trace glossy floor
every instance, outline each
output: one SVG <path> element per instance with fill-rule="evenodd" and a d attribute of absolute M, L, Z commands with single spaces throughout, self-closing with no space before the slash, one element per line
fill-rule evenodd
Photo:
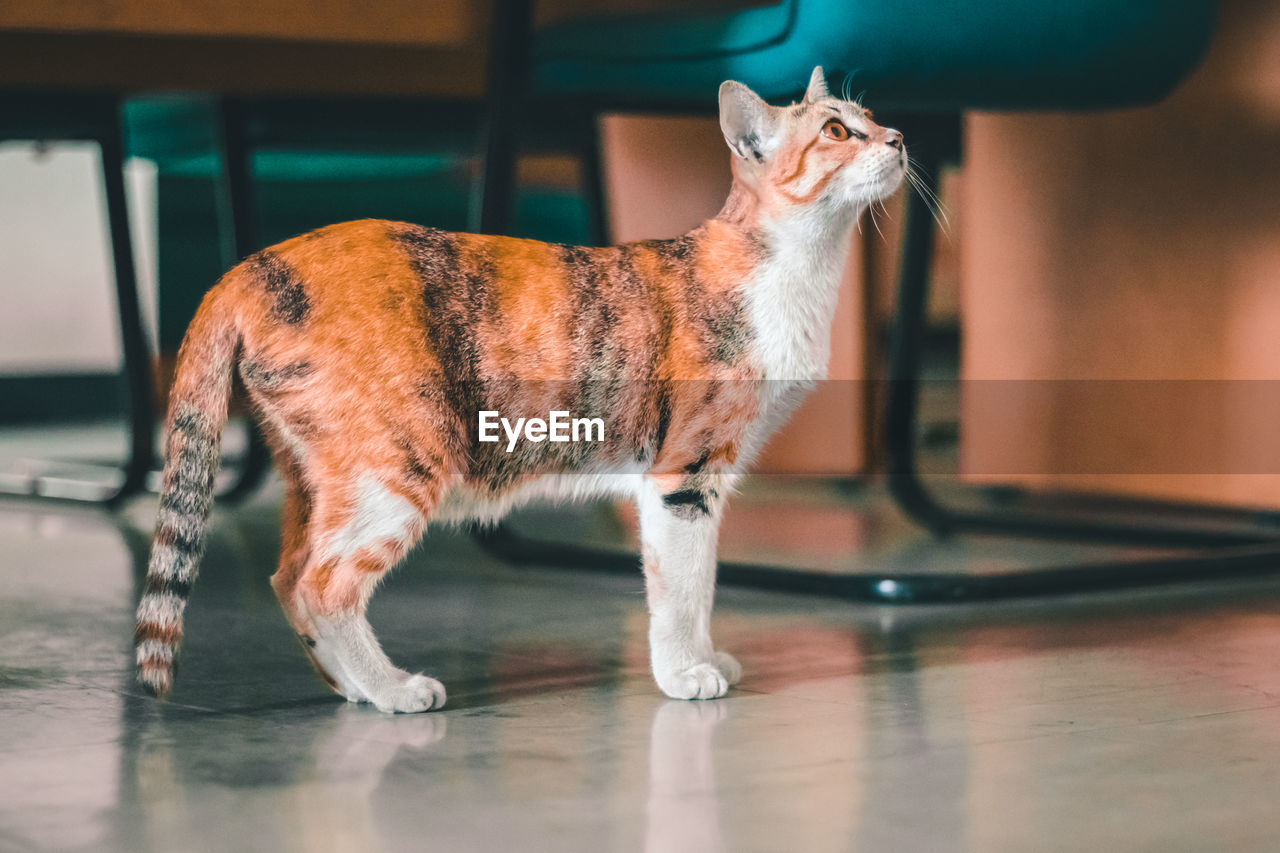
<path fill-rule="evenodd" d="M 376 596 L 371 617 L 394 660 L 441 677 L 451 694 L 444 713 L 395 717 L 338 701 L 312 674 L 277 609 L 266 581 L 274 559 L 276 506 L 268 496 L 241 510 L 218 512 L 204 570 L 188 614 L 188 639 L 173 701 L 162 705 L 138 694 L 131 677 L 131 616 L 154 501 L 142 500 L 121 515 L 0 503 L 0 849 L 229 850 L 943 851 L 1280 849 L 1280 580 L 1259 580 L 987 605 L 897 608 L 722 588 L 715 623 L 719 644 L 737 654 L 747 672 L 740 687 L 716 703 L 681 703 L 662 699 L 648 676 L 641 578 L 516 568 L 484 556 L 462 535 L 434 535 Z M 972 551 L 903 532 L 896 550 L 881 543 L 884 559 L 963 568 Z"/>

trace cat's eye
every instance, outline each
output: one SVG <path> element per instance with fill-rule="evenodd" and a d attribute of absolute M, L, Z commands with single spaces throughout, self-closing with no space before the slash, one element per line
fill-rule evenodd
<path fill-rule="evenodd" d="M 850 136 L 850 131 L 840 120 L 832 118 L 828 120 L 824 125 L 822 129 L 822 134 L 828 138 L 838 141 L 846 141 Z"/>
<path fill-rule="evenodd" d="M 831 139 L 837 141 L 845 141 L 852 137 L 860 141 L 864 141 L 868 138 L 866 134 L 855 129 L 849 128 L 838 119 L 832 118 L 825 123 L 822 129 L 822 134 Z"/>

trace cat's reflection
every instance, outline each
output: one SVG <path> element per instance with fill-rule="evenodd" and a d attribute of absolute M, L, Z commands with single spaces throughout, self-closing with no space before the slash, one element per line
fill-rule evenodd
<path fill-rule="evenodd" d="M 447 718 L 441 714 L 387 715 L 367 707 L 346 704 L 335 710 L 333 724 L 316 739 L 311 755 L 313 781 L 298 786 L 290 801 L 303 835 L 301 849 L 324 849 L 339 840 L 351 849 L 377 849 L 385 838 L 374 808 L 376 790 L 381 784 L 389 766 L 407 753 L 423 753 L 446 737 Z"/>
<path fill-rule="evenodd" d="M 651 729 L 649 768 L 649 791 L 646 812 L 645 850 L 660 853 L 675 851 L 713 851 L 725 849 L 720 820 L 712 744 L 714 730 L 729 714 L 729 703 L 721 701 L 699 702 L 669 701 L 660 706 L 654 717 Z"/>
<path fill-rule="evenodd" d="M 317 776 L 322 778 L 341 779 L 345 785 L 359 787 L 365 794 L 375 788 L 387 767 L 402 749 L 422 751 L 442 740 L 447 731 L 447 718 L 441 714 L 387 715 L 366 706 L 345 703 L 334 710 L 334 722 L 323 735 L 317 738 L 312 754 Z"/>
<path fill-rule="evenodd" d="M 286 713 L 293 719 L 283 722 L 276 713 L 219 715 L 172 714 L 173 719 L 157 720 L 153 713 L 151 729 L 134 744 L 128 813 L 123 814 L 116 841 L 128 849 L 196 849 L 203 838 L 218 837 L 230 849 L 377 849 L 385 838 L 375 813 L 376 793 L 393 762 L 415 759 L 444 738 L 448 720 L 441 714 L 385 715 L 367 707 L 345 704 L 336 707 L 300 706 Z M 288 750 L 288 742 L 297 738 L 300 750 Z"/>

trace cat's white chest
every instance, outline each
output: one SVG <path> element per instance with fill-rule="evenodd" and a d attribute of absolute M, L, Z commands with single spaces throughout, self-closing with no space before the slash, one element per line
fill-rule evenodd
<path fill-rule="evenodd" d="M 804 234 L 789 234 L 784 231 L 772 241 L 773 249 L 757 270 L 746 292 L 748 311 L 752 325 L 755 360 L 764 380 L 789 382 L 812 382 L 826 377 L 830 352 L 830 335 L 839 285 L 848 248 L 848 237 L 822 240 L 806 239 Z"/>

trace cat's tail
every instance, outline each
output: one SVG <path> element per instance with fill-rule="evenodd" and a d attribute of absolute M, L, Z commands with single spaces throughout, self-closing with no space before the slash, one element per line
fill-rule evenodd
<path fill-rule="evenodd" d="M 146 579 L 137 614 L 135 637 L 138 681 L 152 694 L 163 697 L 172 688 L 175 657 L 182 635 L 183 612 L 202 557 L 207 520 L 213 500 L 214 480 L 219 468 L 221 436 L 231 395 L 232 375 L 240 340 L 228 276 L 208 293 L 192 321 L 179 352 L 169 406 L 165 460 L 157 523 Z"/>

